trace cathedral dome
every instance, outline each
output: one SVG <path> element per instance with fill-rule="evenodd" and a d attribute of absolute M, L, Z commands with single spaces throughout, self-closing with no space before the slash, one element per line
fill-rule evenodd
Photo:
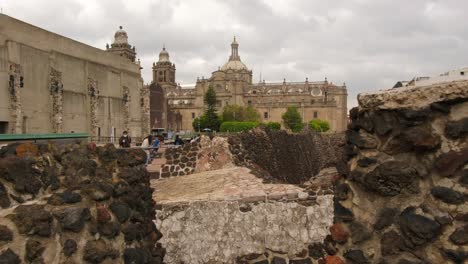
<path fill-rule="evenodd" d="M 121 27 L 120 25 L 119 30 L 117 30 L 114 36 L 114 44 L 128 44 L 128 37 L 127 32 L 122 29 L 122 25 Z"/>
<path fill-rule="evenodd" d="M 221 70 L 224 71 L 229 70 L 227 69 L 238 70 L 248 70 L 247 66 L 242 62 L 239 60 L 230 60 L 221 67 Z"/>
<path fill-rule="evenodd" d="M 159 54 L 159 62 L 170 62 L 169 58 L 169 54 L 166 50 L 164 46 L 163 49 Z"/>
<path fill-rule="evenodd" d="M 228 62 L 221 67 L 221 71 L 225 71 L 229 69 L 238 71 L 241 70 L 248 70 L 247 66 L 243 63 L 241 62 L 240 57 L 238 53 L 238 48 L 239 44 L 237 42 L 235 36 L 234 39 L 231 45 L 231 55 L 229 58 Z"/>

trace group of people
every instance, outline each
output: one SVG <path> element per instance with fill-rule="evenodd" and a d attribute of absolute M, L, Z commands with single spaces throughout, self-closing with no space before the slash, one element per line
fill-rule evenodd
<path fill-rule="evenodd" d="M 164 139 L 161 135 L 154 136 L 150 134 L 149 135 L 145 137 L 141 145 L 141 148 L 146 152 L 147 156 L 146 164 L 150 163 L 153 157 L 155 157 L 158 151 L 161 144 L 164 140 Z M 119 139 L 119 146 L 122 148 L 127 148 L 131 147 L 131 143 L 132 141 L 130 136 L 129 136 L 127 131 L 124 131 L 122 135 Z M 181 139 L 179 135 L 176 135 L 174 142 L 174 146 L 179 146 L 184 145 L 184 141 Z"/>

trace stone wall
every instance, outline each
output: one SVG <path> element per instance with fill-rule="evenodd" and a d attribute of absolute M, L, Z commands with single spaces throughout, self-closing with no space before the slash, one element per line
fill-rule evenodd
<path fill-rule="evenodd" d="M 236 165 L 249 167 L 258 172 L 258 175 L 267 179 L 296 184 L 302 183 L 308 180 L 313 176 L 318 174 L 320 170 L 331 166 L 342 165 L 340 157 L 344 143 L 344 135 L 340 134 L 322 135 L 309 131 L 298 134 L 289 134 L 285 131 L 276 131 L 256 129 L 249 132 L 237 134 L 229 137 L 230 148 L 233 155 Z"/>
<path fill-rule="evenodd" d="M 199 150 L 200 148 L 200 142 L 192 142 L 179 147 L 166 149 L 164 155 L 166 162 L 162 167 L 160 176 L 163 178 L 187 175 L 193 173 L 195 169 Z"/>
<path fill-rule="evenodd" d="M 352 122 L 347 132 L 347 145 L 345 159 L 349 160 L 349 170 L 335 185 L 335 224 L 330 228 L 331 235 L 322 246 L 327 254 L 330 261 L 325 263 L 342 263 L 343 258 L 348 263 L 410 264 L 435 263 L 466 263 L 468 256 L 468 208 L 467 204 L 468 168 L 468 81 L 460 81 L 421 87 L 397 89 L 359 96 L 359 107 L 350 110 Z"/>
<path fill-rule="evenodd" d="M 112 145 L 97 148 L 93 143 L 85 144 L 55 145 L 51 144 L 27 144 L 10 145 L 0 149 L 0 232 L 0 263 L 162 263 L 164 251 L 157 242 L 161 236 L 154 224 L 154 202 L 152 198 L 152 190 L 149 186 L 149 176 L 144 166 L 146 155 L 141 149 L 129 150 L 117 149 Z"/>
<path fill-rule="evenodd" d="M 227 139 L 222 137 L 217 137 L 211 138 L 203 135 L 195 142 L 189 143 L 179 147 L 167 149 L 164 154 L 166 161 L 161 170 L 161 177 L 165 178 L 173 176 L 181 176 L 196 173 L 233 167 L 233 159 Z"/>

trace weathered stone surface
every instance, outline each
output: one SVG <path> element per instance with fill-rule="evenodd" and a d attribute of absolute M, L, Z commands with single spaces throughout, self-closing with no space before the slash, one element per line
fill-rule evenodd
<path fill-rule="evenodd" d="M 386 207 L 379 210 L 376 222 L 374 225 L 374 229 L 379 230 L 381 230 L 391 225 L 394 221 L 394 219 L 398 212 L 399 211 L 393 208 L 388 208 Z"/>
<path fill-rule="evenodd" d="M 286 260 L 283 258 L 281 258 L 276 256 L 274 257 L 273 258 L 271 262 L 273 264 L 287 264 Z"/>
<path fill-rule="evenodd" d="M 462 193 L 453 190 L 449 188 L 440 186 L 436 186 L 431 189 L 431 193 L 435 198 L 440 200 L 446 203 L 453 204 L 460 204 L 464 202 L 464 197 Z"/>
<path fill-rule="evenodd" d="M 104 240 L 97 240 L 93 241 L 88 241 L 85 246 L 84 248 L 83 259 L 88 262 L 93 264 L 97 264 L 102 262 L 103 261 L 107 258 L 114 259 L 118 256 L 118 252 L 110 247 Z"/>
<path fill-rule="evenodd" d="M 347 140 L 351 143 L 362 149 L 372 149 L 377 147 L 378 143 L 377 139 L 368 133 L 367 133 L 363 131 L 358 132 L 350 130 L 348 130 L 347 133 Z"/>
<path fill-rule="evenodd" d="M 128 242 L 141 240 L 145 235 L 145 231 L 143 227 L 140 223 L 127 223 L 127 224 L 123 226 L 122 232 L 124 233 L 124 240 Z"/>
<path fill-rule="evenodd" d="M 464 169 L 461 174 L 459 181 L 460 183 L 464 185 L 468 185 L 468 168 L 466 169 Z"/>
<path fill-rule="evenodd" d="M 90 183 L 83 186 L 82 189 L 83 193 L 87 194 L 90 198 L 96 201 L 103 201 L 109 199 L 113 194 L 113 187 L 109 184 L 104 182 L 98 181 L 94 181 Z"/>
<path fill-rule="evenodd" d="M 8 181 L 12 182 L 14 184 L 14 188 L 17 192 L 22 193 L 37 194 L 43 185 L 40 179 L 40 173 L 37 169 L 33 167 L 35 160 L 28 158 L 23 159 L 15 157 L 8 157 L 10 158 L 0 159 L 0 176 Z"/>
<path fill-rule="evenodd" d="M 445 129 L 445 135 L 450 138 L 455 139 L 461 138 L 468 134 L 468 117 L 460 120 L 447 122 Z"/>
<path fill-rule="evenodd" d="M 113 214 L 115 215 L 119 222 L 123 223 L 124 222 L 129 218 L 131 214 L 131 210 L 127 204 L 123 202 L 119 201 L 115 201 L 111 203 L 110 208 Z"/>
<path fill-rule="evenodd" d="M 42 262 L 42 253 L 44 252 L 45 248 L 39 241 L 31 239 L 29 239 L 26 243 L 26 257 L 25 255 L 26 260 L 31 261 L 29 262 L 37 261 Z"/>
<path fill-rule="evenodd" d="M 413 181 L 417 179 L 418 173 L 416 169 L 410 165 L 405 162 L 397 161 L 387 161 L 378 166 L 372 171 L 365 175 L 362 183 L 366 188 L 379 194 L 385 196 L 394 196 L 399 194 L 402 190 L 406 188 L 413 183 Z"/>
<path fill-rule="evenodd" d="M 333 239 L 335 241 L 339 243 L 346 243 L 347 240 L 349 236 L 349 234 L 345 229 L 341 223 L 336 223 L 330 227 L 330 232 Z"/>
<path fill-rule="evenodd" d="M 85 224 L 85 222 L 89 220 L 91 216 L 89 209 L 84 207 L 68 207 L 70 208 L 61 209 L 54 212 L 54 216 L 57 218 L 60 223 L 62 228 L 65 230 L 76 232 L 80 232 L 83 228 Z"/>
<path fill-rule="evenodd" d="M 374 129 L 377 135 L 381 136 L 385 135 L 391 131 L 396 124 L 397 123 L 397 119 L 394 112 L 390 111 L 375 111 L 372 116 L 372 120 L 374 125 Z"/>
<path fill-rule="evenodd" d="M 468 148 L 465 148 L 459 151 L 451 150 L 448 152 L 444 153 L 438 157 L 435 163 L 435 167 L 439 174 L 443 176 L 452 176 L 457 170 L 461 168 L 461 166 L 467 162 L 468 162 Z"/>
<path fill-rule="evenodd" d="M 117 222 L 109 222 L 107 223 L 100 223 L 97 225 L 97 229 L 100 234 L 105 237 L 109 239 L 111 239 L 115 237 L 119 234 L 120 230 L 120 224 Z M 143 237 L 142 237 L 139 239 L 143 239 Z"/>
<path fill-rule="evenodd" d="M 62 193 L 55 193 L 49 197 L 48 202 L 49 204 L 54 205 L 71 204 L 81 202 L 82 198 L 80 194 L 70 191 L 66 191 Z"/>
<path fill-rule="evenodd" d="M 440 253 L 448 259 L 452 261 L 456 264 L 463 264 L 466 262 L 464 261 L 468 259 L 468 252 L 465 252 L 460 250 L 456 251 L 456 250 L 447 249 L 443 248 Z"/>
<path fill-rule="evenodd" d="M 431 150 L 439 146 L 441 142 L 440 136 L 434 133 L 430 127 L 420 126 L 412 127 L 405 130 L 402 134 L 403 144 L 407 144 L 411 146 L 415 151 L 424 151 Z"/>
<path fill-rule="evenodd" d="M 401 251 L 400 250 L 403 242 L 399 234 L 395 231 L 391 230 L 383 234 L 381 238 L 381 254 L 384 256 L 392 255 L 396 254 Z"/>
<path fill-rule="evenodd" d="M 4 208 L 8 208 L 9 207 L 11 203 L 8 194 L 8 192 L 4 185 L 0 182 L 0 207 Z"/>
<path fill-rule="evenodd" d="M 449 237 L 452 242 L 457 245 L 466 245 L 468 242 L 468 225 L 464 225 L 464 226 L 457 228 Z"/>
<path fill-rule="evenodd" d="M 424 216 L 420 215 L 414 213 L 415 208 L 406 208 L 402 213 L 399 218 L 399 226 L 403 239 L 405 245 L 410 248 L 414 248 L 423 245 L 436 238 L 440 233 L 441 229 L 441 225 L 435 221 L 428 218 Z"/>
<path fill-rule="evenodd" d="M 36 234 L 40 236 L 48 237 L 51 234 L 52 216 L 48 211 L 44 210 L 44 206 L 40 205 L 19 205 L 14 211 L 15 214 L 12 216 L 13 220 L 21 234 Z"/>
<path fill-rule="evenodd" d="M 370 230 L 363 224 L 359 222 L 354 221 L 349 224 L 349 228 L 351 232 L 351 236 L 353 243 L 353 244 L 357 244 L 367 240 L 371 238 L 372 234 Z"/>
<path fill-rule="evenodd" d="M 309 259 L 298 259 L 296 260 L 290 260 L 289 263 L 292 264 L 312 264 L 312 261 Z"/>
<path fill-rule="evenodd" d="M 17 254 L 14 253 L 9 247 L 8 249 L 0 253 L 0 264 L 20 264 L 21 262 L 21 261 Z"/>
<path fill-rule="evenodd" d="M 13 232 L 7 227 L 8 226 L 0 225 L 0 241 L 6 241 L 4 242 L 12 241 L 13 239 Z"/>
<path fill-rule="evenodd" d="M 325 255 L 325 250 L 324 252 L 323 245 L 320 243 L 314 243 L 308 246 L 309 256 L 317 260 L 321 258 Z"/>
<path fill-rule="evenodd" d="M 371 165 L 376 163 L 377 161 L 377 159 L 373 158 L 365 157 L 363 158 L 358 160 L 357 162 L 360 167 L 367 167 Z"/>
<path fill-rule="evenodd" d="M 309 246 L 309 241 L 321 241 L 328 233 L 328 226 L 332 224 L 333 210 L 332 205 L 333 201 L 331 195 L 317 196 L 317 205 L 309 206 L 303 206 L 293 202 L 275 202 L 251 204 L 252 210 L 243 213 L 239 209 L 240 204 L 236 201 L 205 201 L 193 202 L 188 205 L 179 204 L 175 206 L 163 205 L 161 210 L 156 211 L 157 217 L 156 225 L 163 235 L 160 241 L 167 251 L 165 263 L 206 263 L 214 259 L 221 263 L 227 263 L 239 256 L 244 256 L 251 253 L 262 254 L 268 249 L 275 252 L 286 252 L 290 258 L 294 258 Z M 198 243 L 208 236 L 210 240 L 203 243 Z M 229 251 L 217 245 L 228 245 Z M 192 253 L 196 251 L 204 254 Z"/>
<path fill-rule="evenodd" d="M 338 221 L 349 222 L 353 220 L 354 219 L 354 215 L 352 211 L 347 208 L 343 207 L 339 202 L 335 202 L 334 204 L 334 208 L 335 220 Z"/>
<path fill-rule="evenodd" d="M 336 256 L 326 256 L 324 260 L 325 261 L 324 264 L 345 264 L 345 263 L 340 257 Z"/>
<path fill-rule="evenodd" d="M 147 249 L 141 248 L 126 248 L 123 255 L 124 263 L 151 263 L 152 259 L 151 258 L 151 254 Z"/>
<path fill-rule="evenodd" d="M 74 254 L 76 252 L 77 248 L 77 244 L 75 240 L 71 239 L 68 239 L 64 242 L 63 247 L 63 252 L 65 256 L 70 256 Z"/>
<path fill-rule="evenodd" d="M 335 185 L 335 191 L 334 193 L 336 198 L 340 200 L 346 200 L 348 197 L 348 193 L 351 191 L 348 184 L 343 183 L 339 183 Z"/>
<path fill-rule="evenodd" d="M 344 253 L 344 257 L 347 259 L 347 263 L 354 264 L 366 264 L 370 263 L 366 256 L 364 254 L 362 250 L 350 250 Z"/>
<path fill-rule="evenodd" d="M 393 109 L 408 108 L 419 109 L 428 106 L 433 103 L 449 101 L 464 98 L 468 98 L 468 92 L 466 88 L 468 81 L 463 80 L 446 83 L 440 83 L 422 87 L 409 87 L 376 92 L 359 94 L 358 96 L 358 100 L 360 108 L 377 110 L 386 109 L 388 110 Z"/>
<path fill-rule="evenodd" d="M 111 215 L 107 208 L 103 205 L 97 205 L 96 208 L 97 217 L 96 218 L 99 223 L 105 223 L 111 220 Z"/>

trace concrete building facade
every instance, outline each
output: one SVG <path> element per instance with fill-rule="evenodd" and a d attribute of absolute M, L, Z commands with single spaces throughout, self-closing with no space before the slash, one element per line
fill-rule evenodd
<path fill-rule="evenodd" d="M 168 53 L 164 48 L 159 57 L 159 61 L 153 65 L 153 81 L 151 90 L 162 89 L 167 103 L 166 109 L 161 109 L 159 119 L 165 121 L 159 125 L 176 131 L 185 130 L 193 130 L 192 123 L 194 119 L 202 115 L 204 111 L 203 95 L 211 85 L 216 91 L 218 102 L 218 109 L 222 110 L 224 106 L 233 104 L 242 106 L 251 105 L 260 113 L 263 122 L 271 121 L 282 122 L 282 116 L 289 106 L 297 106 L 305 123 L 313 119 L 328 120 L 332 131 L 345 131 L 347 122 L 347 90 L 345 85 L 335 85 L 325 79 L 324 81 L 310 81 L 306 78 L 305 82 L 292 82 L 268 83 L 264 81 L 253 83 L 252 78 L 252 71 L 241 61 L 239 53 L 239 45 L 234 37 L 231 47 L 231 54 L 228 61 L 221 67 L 212 73 L 211 77 L 207 79 L 203 78 L 197 80 L 194 87 L 181 87 L 175 83 L 175 65 L 170 62 Z M 168 75 L 172 79 L 163 78 Z M 158 106 L 151 104 L 152 108 Z"/>
<path fill-rule="evenodd" d="M 143 84 L 140 65 L 135 62 L 136 53 L 135 48 L 128 44 L 128 34 L 121 28 L 116 32 L 113 44 L 104 51 L 15 19 L 0 13 L 0 133 L 37 133 L 88 132 L 93 136 L 110 137 L 116 136 L 126 129 L 133 136 L 138 138 L 149 131 L 149 91 Z"/>

